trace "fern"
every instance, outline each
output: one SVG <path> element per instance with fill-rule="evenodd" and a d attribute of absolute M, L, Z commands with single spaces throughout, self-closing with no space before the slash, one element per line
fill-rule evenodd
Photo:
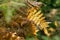
<path fill-rule="evenodd" d="M 40 30 L 43 30 L 44 32 L 48 36 L 52 35 L 49 32 L 47 28 L 51 28 L 49 29 L 50 31 L 53 31 L 54 29 L 49 27 L 49 22 L 46 22 L 45 18 L 42 12 L 41 12 L 41 10 L 39 10 L 39 8 L 36 7 L 33 7 L 32 5 L 30 5 L 32 7 L 27 11 L 28 13 L 27 19 L 29 19 L 30 21 L 33 22 L 35 25 L 38 26 L 38 27 Z M 51 30 L 50 29 L 51 29 Z"/>

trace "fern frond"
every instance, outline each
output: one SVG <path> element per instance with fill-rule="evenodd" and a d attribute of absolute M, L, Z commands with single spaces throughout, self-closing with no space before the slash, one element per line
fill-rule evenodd
<path fill-rule="evenodd" d="M 29 15 L 28 13 L 27 19 L 28 19 L 36 25 L 39 26 L 39 29 L 44 31 L 44 32 L 47 36 L 51 35 L 48 33 L 47 27 L 49 27 L 48 22 L 46 22 L 45 17 L 44 17 L 42 12 L 41 11 L 41 10 L 35 8 L 37 7 L 33 7 L 28 10 Z M 38 10 L 39 10 L 39 11 L 38 12 Z"/>

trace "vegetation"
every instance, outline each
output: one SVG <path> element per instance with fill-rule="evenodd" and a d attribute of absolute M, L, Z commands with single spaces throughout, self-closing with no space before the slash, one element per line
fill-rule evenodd
<path fill-rule="evenodd" d="M 60 40 L 60 0 L 0 0 L 0 40 Z"/>

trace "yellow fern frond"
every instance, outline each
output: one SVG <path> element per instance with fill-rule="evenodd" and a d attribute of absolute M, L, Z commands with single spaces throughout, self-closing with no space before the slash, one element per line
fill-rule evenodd
<path fill-rule="evenodd" d="M 48 23 L 46 21 L 44 16 L 43 18 L 43 13 L 40 11 L 42 10 L 36 9 L 34 7 L 32 9 L 31 7 L 28 11 L 28 14 L 27 19 L 28 19 L 34 23 L 35 25 L 39 26 L 40 30 L 43 30 L 45 34 L 49 36 L 50 34 L 48 32 L 47 27 L 49 27 Z M 39 10 L 39 11 L 38 12 L 38 10 Z"/>

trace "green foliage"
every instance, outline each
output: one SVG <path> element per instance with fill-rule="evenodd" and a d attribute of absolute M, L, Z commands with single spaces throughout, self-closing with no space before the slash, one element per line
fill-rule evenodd
<path fill-rule="evenodd" d="M 3 10 L 4 14 L 3 12 L 5 19 L 5 20 L 8 24 L 10 22 L 13 15 L 15 11 L 15 9 L 17 9 L 23 6 L 24 6 L 26 5 L 22 2 L 24 1 L 18 0 L 6 0 L 2 1 L 4 0 L 0 0 L 0 9 Z"/>
<path fill-rule="evenodd" d="M 26 37 L 26 39 L 24 40 L 35 40 L 35 38 L 33 37 Z"/>
<path fill-rule="evenodd" d="M 9 7 L 10 6 L 6 6 L 5 9 L 3 8 L 5 11 L 4 12 L 4 16 L 7 23 L 9 23 L 10 22 L 14 12 L 14 9 Z"/>
<path fill-rule="evenodd" d="M 60 7 L 60 0 L 56 0 L 56 2 L 52 5 L 56 7 Z"/>

